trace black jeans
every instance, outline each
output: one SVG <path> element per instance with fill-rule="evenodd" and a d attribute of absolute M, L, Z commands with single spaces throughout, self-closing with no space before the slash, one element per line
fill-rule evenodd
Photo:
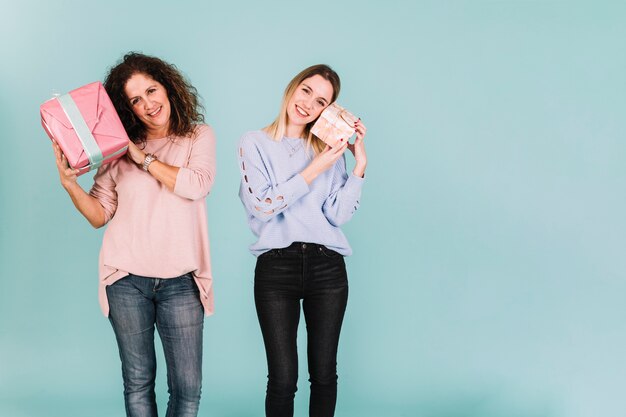
<path fill-rule="evenodd" d="M 268 380 L 265 407 L 267 417 L 293 416 L 298 374 L 297 331 L 300 315 L 300 299 L 306 320 L 308 365 L 311 387 L 309 410 L 310 417 L 329 417 L 334 415 L 337 393 L 337 380 L 336 363 L 338 343 L 348 296 L 348 282 L 343 256 L 323 246 L 309 243 L 297 242 L 286 248 L 271 250 L 258 257 L 255 272 L 255 285 L 254 290 L 257 313 L 265 345 L 268 364 Z"/>

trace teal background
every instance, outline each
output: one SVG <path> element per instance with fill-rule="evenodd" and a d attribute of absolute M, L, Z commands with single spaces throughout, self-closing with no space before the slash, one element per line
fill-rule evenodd
<path fill-rule="evenodd" d="M 113 334 L 97 303 L 97 259 L 103 230 L 93 231 L 59 185 L 51 145 L 39 123 L 38 107 L 55 89 L 62 93 L 102 77 L 127 50 L 143 51 L 175 63 L 199 90 L 218 139 L 218 178 L 207 202 L 216 293 L 216 314 L 205 321 L 204 382 L 200 416 L 249 417 L 262 415 L 266 375 L 265 357 L 252 300 L 254 258 L 246 250 L 252 240 L 237 193 L 236 143 L 243 132 L 264 126 L 276 115 L 284 87 L 301 68 L 320 62 L 331 64 L 343 78 L 340 102 L 362 118 L 367 126 L 368 170 L 360 211 L 344 229 L 356 253 L 347 260 L 352 291 L 340 345 L 338 417 L 609 417 L 626 415 L 626 302 L 626 233 L 624 182 L 626 71 L 626 6 L 625 2 L 487 1 L 448 2 L 394 1 L 377 5 L 357 1 L 275 2 L 21 1 L 0 0 L 0 124 L 2 131 L 0 183 L 0 417 L 94 417 L 123 415 L 121 371 Z M 301 370 L 296 415 L 306 415 L 308 392 L 303 336 L 300 332 Z M 162 360 L 157 385 L 160 410 L 165 411 L 166 386 Z M 89 188 L 92 175 L 85 175 L 80 184 Z"/>

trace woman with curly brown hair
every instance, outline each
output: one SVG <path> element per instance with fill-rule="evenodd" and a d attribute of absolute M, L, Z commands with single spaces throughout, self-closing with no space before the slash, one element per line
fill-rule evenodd
<path fill-rule="evenodd" d="M 130 52 L 109 72 L 104 85 L 130 137 L 128 156 L 99 168 L 89 194 L 76 181 L 78 171 L 71 169 L 59 148 L 54 145 L 61 183 L 82 215 L 96 228 L 107 224 L 99 259 L 100 301 L 104 314 L 109 316 L 117 341 L 122 365 L 126 416 L 157 416 L 155 393 L 156 362 L 154 340 L 155 324 L 160 336 L 166 361 L 169 398 L 166 416 L 180 417 L 197 416 L 201 392 L 203 314 L 210 315 L 214 309 L 205 199 L 213 183 L 215 172 L 215 141 L 212 129 L 205 124 L 195 88 L 189 84 L 175 67 L 157 58 Z"/>

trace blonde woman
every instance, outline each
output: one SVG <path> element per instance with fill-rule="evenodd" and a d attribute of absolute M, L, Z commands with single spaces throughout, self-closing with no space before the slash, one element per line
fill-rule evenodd
<path fill-rule="evenodd" d="M 254 290 L 256 309 L 265 345 L 269 371 L 265 407 L 267 417 L 292 416 L 298 375 L 298 360 L 296 339 L 301 307 L 304 313 L 308 335 L 307 352 L 311 387 L 309 416 L 334 416 L 337 392 L 336 358 L 340 332 L 348 297 L 348 284 L 344 258 L 353 252 L 339 226 L 352 218 L 358 207 L 367 161 L 364 143 L 366 129 L 360 120 L 355 123 L 356 141 L 351 145 L 345 137 L 341 146 L 331 148 L 309 132 L 311 127 L 325 108 L 336 100 L 340 89 L 339 76 L 327 65 L 315 65 L 300 72 L 287 86 L 279 114 L 275 121 L 264 129 L 243 134 L 238 151 L 241 176 L 240 197 L 247 213 L 249 226 L 258 239 L 249 249 L 257 258 Z M 348 148 L 356 160 L 353 171 L 347 172 L 344 154 Z"/>

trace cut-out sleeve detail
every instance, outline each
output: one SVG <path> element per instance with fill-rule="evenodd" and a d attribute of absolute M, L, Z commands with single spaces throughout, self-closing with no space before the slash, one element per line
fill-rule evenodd
<path fill-rule="evenodd" d="M 267 222 L 282 212 L 288 205 L 296 201 L 309 192 L 309 186 L 298 172 L 286 181 L 278 183 L 271 169 L 272 164 L 277 162 L 270 159 L 252 137 L 245 134 L 240 143 L 238 150 L 239 163 L 241 175 L 240 197 L 248 213 L 261 221 Z"/>
<path fill-rule="evenodd" d="M 364 179 L 351 174 L 349 176 L 346 170 L 345 156 L 336 164 L 332 182 L 331 192 L 322 207 L 325 216 L 332 225 L 338 227 L 350 220 L 360 205 L 360 197 L 362 186 Z"/>

